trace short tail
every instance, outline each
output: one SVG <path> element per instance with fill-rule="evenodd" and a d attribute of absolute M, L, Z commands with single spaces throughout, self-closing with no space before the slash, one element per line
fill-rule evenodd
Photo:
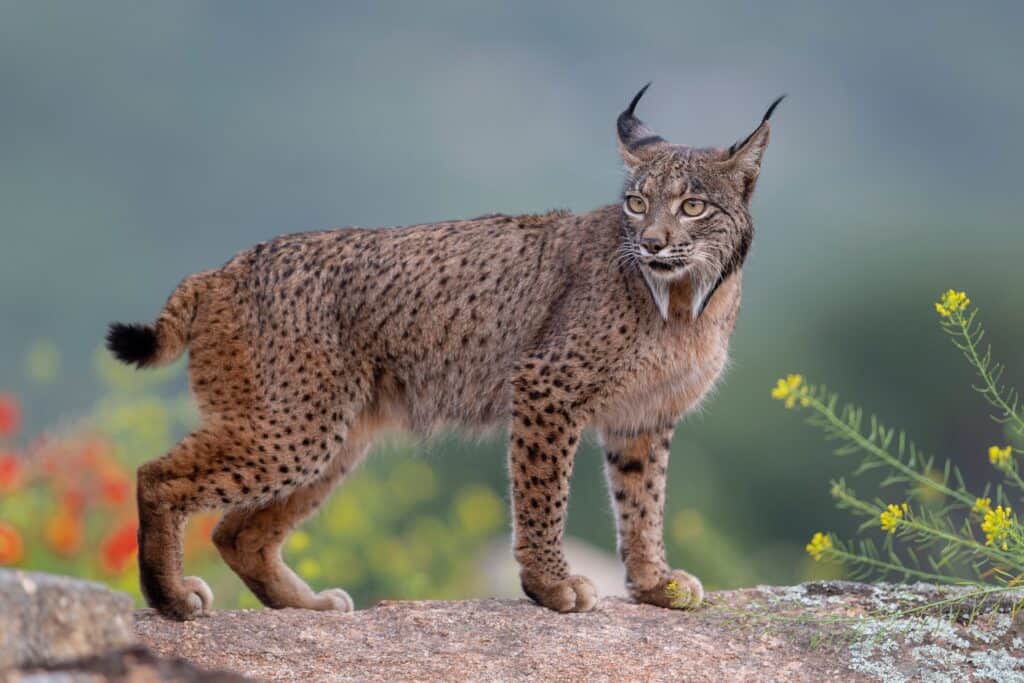
<path fill-rule="evenodd" d="M 182 355 L 187 347 L 191 332 L 191 326 L 204 285 L 205 273 L 190 276 L 182 281 L 169 298 L 158 319 L 152 324 L 132 323 L 111 323 L 106 337 L 106 346 L 117 359 L 124 363 L 134 365 L 139 368 L 159 366 L 172 362 Z"/>

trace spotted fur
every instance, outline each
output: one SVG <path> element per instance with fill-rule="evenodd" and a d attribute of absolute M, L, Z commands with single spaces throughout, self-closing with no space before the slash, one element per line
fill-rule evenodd
<path fill-rule="evenodd" d="M 108 344 L 117 357 L 142 367 L 167 363 L 188 349 L 190 382 L 202 417 L 198 428 L 163 456 L 138 471 L 139 562 L 145 599 L 165 616 L 186 620 L 209 608 L 213 596 L 202 579 L 182 576 L 182 532 L 187 517 L 198 510 L 226 509 L 213 540 L 227 563 L 268 607 L 351 610 L 352 602 L 340 588 L 314 593 L 280 558 L 286 537 L 365 456 L 378 430 L 395 425 L 425 436 L 449 422 L 472 428 L 507 423 L 516 557 L 524 591 L 540 604 L 561 611 L 586 611 L 594 607 L 597 595 L 588 579 L 571 574 L 561 548 L 574 455 L 585 428 L 597 428 L 605 447 L 607 474 L 631 596 L 646 602 L 668 606 L 665 585 L 675 579 L 697 606 L 703 594 L 698 579 L 667 567 L 661 533 L 672 425 L 705 396 L 726 364 L 727 345 L 739 307 L 741 268 L 753 232 L 747 206 L 769 131 L 766 121 L 735 150 L 702 150 L 668 144 L 633 118 L 635 101 L 619 121 L 620 144 L 627 169 L 626 192 L 643 192 L 651 209 L 645 217 L 628 216 L 618 203 L 585 214 L 495 215 L 469 220 L 378 230 L 351 229 L 286 235 L 242 252 L 218 269 L 188 277 L 174 292 L 156 323 L 145 326 L 111 326 Z M 682 220 L 672 208 L 683 194 L 703 197 L 715 210 L 700 220 Z M 666 245 L 661 256 L 640 251 L 641 240 L 654 236 Z"/>

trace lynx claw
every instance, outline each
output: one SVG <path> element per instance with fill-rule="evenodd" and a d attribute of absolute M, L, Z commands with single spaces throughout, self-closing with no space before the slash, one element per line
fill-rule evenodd
<path fill-rule="evenodd" d="M 182 594 L 180 598 L 167 604 L 158 606 L 158 611 L 165 616 L 174 619 L 183 621 L 192 620 L 210 610 L 213 602 L 213 593 L 204 580 L 194 576 L 184 577 L 182 584 Z"/>
<path fill-rule="evenodd" d="M 681 570 L 671 570 L 663 575 L 660 579 L 652 588 L 646 589 L 631 587 L 630 594 L 637 601 L 662 607 L 678 609 L 693 609 L 699 607 L 703 600 L 704 594 L 701 582 L 695 577 Z"/>
<path fill-rule="evenodd" d="M 559 612 L 585 612 L 590 611 L 597 605 L 597 594 L 596 589 L 591 581 L 585 577 L 577 575 L 572 575 L 566 579 L 546 585 L 523 582 L 523 588 L 527 595 L 540 605 Z"/>
<path fill-rule="evenodd" d="M 345 613 L 354 611 L 354 604 L 352 599 L 347 592 L 339 588 L 325 590 L 317 593 L 314 609 L 329 611 L 333 610 Z"/>

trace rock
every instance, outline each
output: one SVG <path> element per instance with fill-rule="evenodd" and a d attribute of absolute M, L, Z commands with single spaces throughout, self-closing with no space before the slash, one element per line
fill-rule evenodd
<path fill-rule="evenodd" d="M 149 610 L 138 611 L 135 625 L 140 640 L 162 656 L 181 656 L 200 666 L 233 671 L 262 680 L 289 681 L 506 681 L 525 680 L 764 681 L 977 680 L 1024 681 L 1024 642 L 1007 610 L 1014 600 L 975 601 L 962 589 L 826 581 L 785 588 L 763 587 L 710 594 L 705 606 L 694 612 L 668 610 L 605 597 L 591 614 L 557 614 L 522 600 L 384 602 L 373 608 L 348 614 L 291 610 L 267 611 L 218 611 L 192 622 L 168 622 Z M 926 606 L 949 597 L 963 599 L 951 609 Z"/>
<path fill-rule="evenodd" d="M 0 570 L 0 681 L 7 683 L 62 683 L 114 681 L 129 683 L 134 682 L 175 681 L 183 683 L 232 683 L 247 680 L 237 674 L 205 671 L 184 660 L 159 658 L 137 642 L 134 625 L 134 602 L 128 595 L 114 592 L 97 583 L 43 573 Z"/>
<path fill-rule="evenodd" d="M 0 680 L 12 683 L 70 683 L 76 681 L 164 681 L 228 683 L 250 679 L 285 681 L 501 680 L 806 681 L 1024 680 L 1024 626 L 1014 620 L 1024 594 L 980 595 L 970 589 L 917 584 L 910 586 L 833 581 L 712 593 L 700 611 L 684 612 L 636 604 L 621 598 L 605 598 L 591 614 L 556 614 L 524 600 L 389 602 L 350 614 L 302 611 L 218 611 L 190 623 L 170 622 L 145 609 L 132 613 L 132 600 L 94 583 L 36 573 L 0 571 Z"/>
<path fill-rule="evenodd" d="M 95 683 L 105 681 L 116 681 L 120 683 L 153 683 L 157 681 L 165 681 L 177 683 L 243 683 L 251 679 L 230 673 L 205 671 L 184 660 L 159 658 L 144 647 L 137 646 L 122 650 L 115 650 L 102 655 L 63 663 L 40 669 L 22 670 L 10 673 L 4 680 L 8 683 Z"/>
<path fill-rule="evenodd" d="M 63 661 L 96 655 L 134 643 L 133 614 L 134 604 L 129 596 L 113 592 L 97 583 L 42 573 L 0 570 L 0 672 L 8 669 L 47 666 Z"/>

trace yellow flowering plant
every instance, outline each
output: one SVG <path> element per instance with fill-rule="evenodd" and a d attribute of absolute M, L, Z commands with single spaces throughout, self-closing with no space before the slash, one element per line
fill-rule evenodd
<path fill-rule="evenodd" d="M 833 549 L 831 537 L 821 532 L 816 532 L 811 539 L 806 548 L 807 553 L 816 561 L 820 561 L 825 553 Z"/>
<path fill-rule="evenodd" d="M 895 533 L 900 524 L 909 514 L 909 508 L 906 502 L 899 505 L 889 504 L 886 509 L 879 514 L 881 530 L 891 533 Z"/>
<path fill-rule="evenodd" d="M 988 453 L 990 462 L 1000 468 L 1008 466 L 1010 462 L 1012 454 L 1012 448 L 1009 446 L 1001 447 L 994 445 L 989 447 Z"/>
<path fill-rule="evenodd" d="M 860 455 L 862 460 L 854 475 L 873 470 L 883 471 L 882 488 L 901 486 L 907 491 L 895 501 L 859 497 L 843 479 L 832 482 L 831 493 L 838 506 L 865 520 L 855 540 L 846 541 L 829 532 L 815 531 L 805 550 L 815 560 L 841 563 L 854 578 L 889 577 L 937 582 L 976 584 L 981 591 L 1000 592 L 1024 584 L 1024 531 L 1011 506 L 1024 492 L 1024 481 L 1020 474 L 1020 444 L 1024 443 L 1024 411 L 1017 390 L 999 383 L 1004 367 L 993 361 L 991 348 L 981 344 L 985 332 L 965 291 L 948 290 L 934 303 L 941 327 L 975 371 L 979 381 L 975 388 L 991 406 L 993 419 L 1004 426 L 1010 444 L 993 444 L 986 451 L 996 482 L 985 486 L 980 495 L 970 492 L 959 470 L 948 461 L 940 465 L 916 446 L 903 431 L 893 429 L 855 405 L 841 402 L 837 394 L 824 387 L 810 384 L 799 373 L 780 378 L 770 394 L 788 409 L 806 409 L 807 420 L 839 445 L 834 449 L 839 456 Z M 984 457 L 985 451 L 979 447 L 976 457 Z"/>

